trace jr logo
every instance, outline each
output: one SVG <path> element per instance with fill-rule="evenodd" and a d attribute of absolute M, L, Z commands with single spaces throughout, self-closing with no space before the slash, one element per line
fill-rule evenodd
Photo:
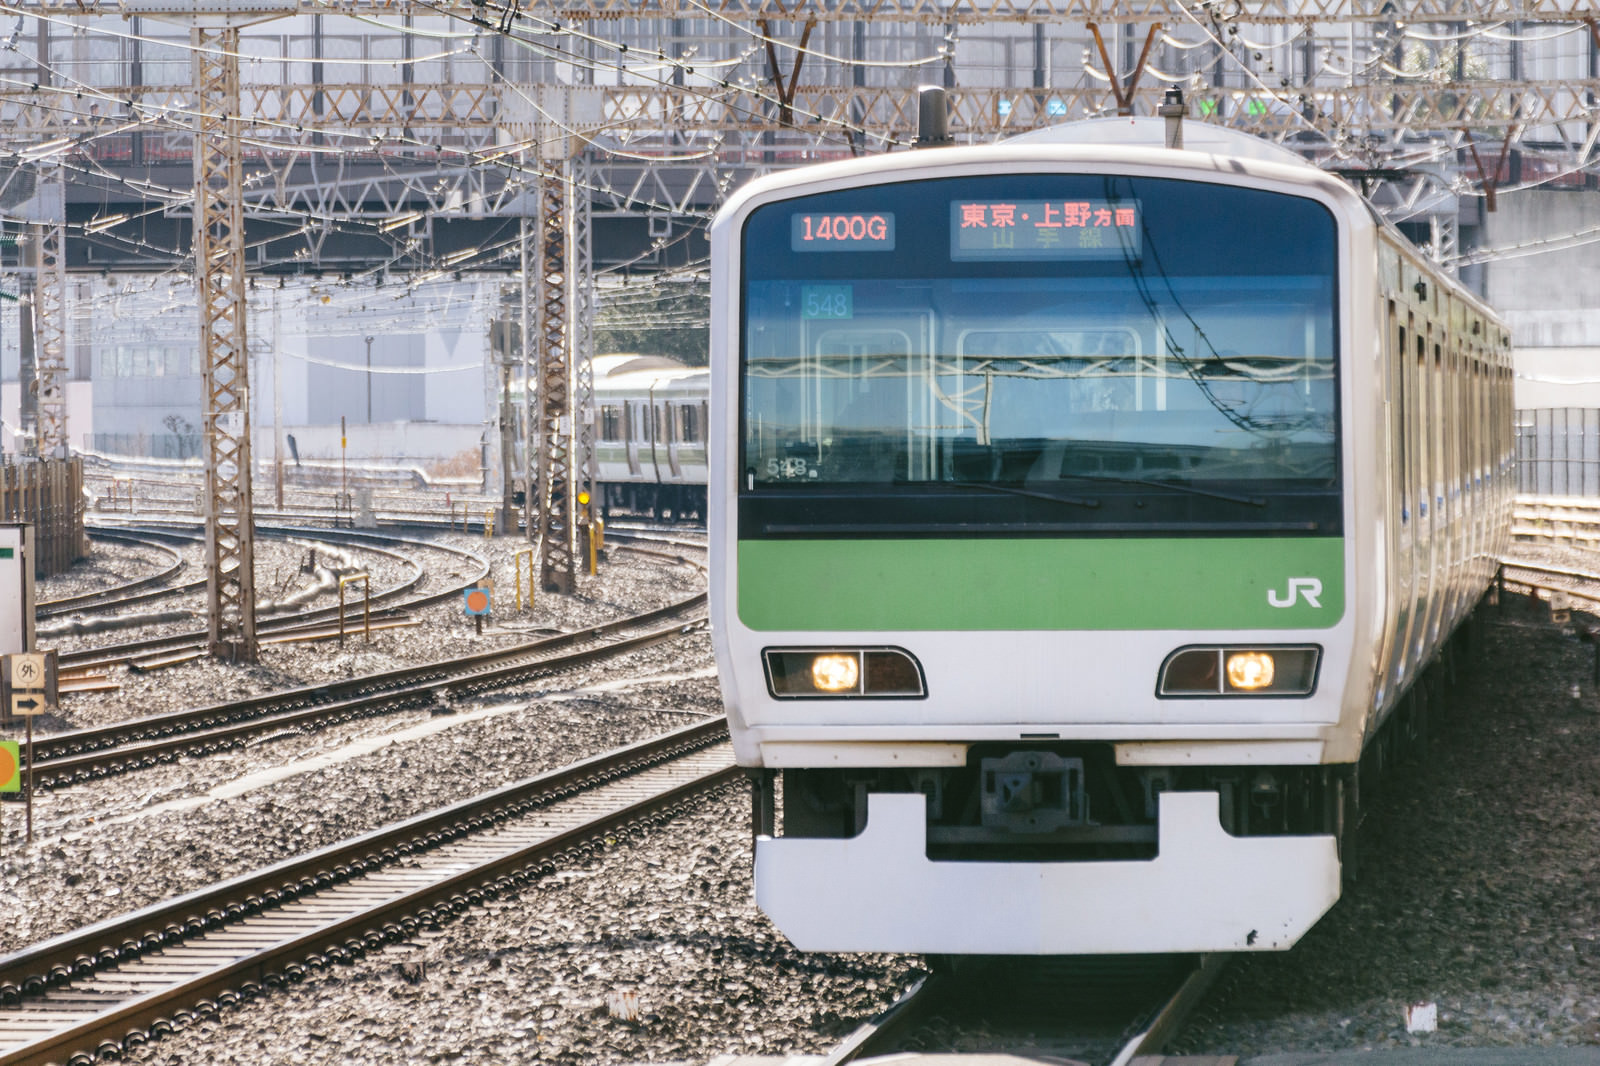
<path fill-rule="evenodd" d="M 1270 589 L 1266 592 L 1269 605 L 1275 608 L 1287 608 L 1293 606 L 1302 596 L 1310 607 L 1321 609 L 1319 600 L 1323 586 L 1319 578 L 1312 577 L 1296 577 L 1288 579 L 1287 592 L 1280 597 L 1276 590 Z"/>

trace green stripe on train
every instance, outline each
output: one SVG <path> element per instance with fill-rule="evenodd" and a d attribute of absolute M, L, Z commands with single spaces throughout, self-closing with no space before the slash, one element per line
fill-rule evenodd
<path fill-rule="evenodd" d="M 807 540 L 745 540 L 738 543 L 738 615 L 745 626 L 758 631 L 818 631 L 1250 629 L 1328 628 L 1337 623 L 1344 612 L 1343 545 L 1341 538 L 1261 538 L 1234 538 Z"/>

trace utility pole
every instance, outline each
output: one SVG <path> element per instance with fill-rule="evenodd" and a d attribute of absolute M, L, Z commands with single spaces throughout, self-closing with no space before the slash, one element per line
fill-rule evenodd
<path fill-rule="evenodd" d="M 68 452 L 65 388 L 67 377 L 67 320 L 65 261 L 65 168 L 57 163 L 41 173 L 37 199 L 42 218 L 31 227 L 33 239 L 28 244 L 34 281 L 33 324 L 36 340 L 36 379 L 31 386 L 36 389 L 37 453 L 41 458 L 64 458 Z"/>
<path fill-rule="evenodd" d="M 294 13 L 295 0 L 245 0 L 225 11 L 202 13 L 192 0 L 123 0 L 122 14 L 159 17 L 189 27 L 195 123 L 192 152 L 195 199 L 193 261 L 196 281 L 203 380 L 203 418 L 208 621 L 208 644 L 211 655 L 239 663 L 258 660 L 253 541 L 253 512 L 244 237 L 242 197 L 243 177 L 239 64 L 240 27 Z"/>
<path fill-rule="evenodd" d="M 543 499 L 537 461 L 535 408 L 537 355 L 533 317 L 534 262 L 537 258 L 537 232 L 525 213 L 521 220 L 519 232 L 520 255 L 519 294 L 520 353 L 523 387 L 522 425 L 524 490 L 524 526 L 526 539 L 531 542 L 536 539 L 543 509 Z"/>
<path fill-rule="evenodd" d="M 514 499 L 516 466 L 514 459 L 514 431 L 515 409 L 511 397 L 512 357 L 515 350 L 513 322 L 505 317 L 494 322 L 495 342 L 493 346 L 498 366 L 500 387 L 499 422 L 501 451 L 502 501 L 496 524 L 497 535 L 511 535 L 515 533 L 518 519 Z"/>
<path fill-rule="evenodd" d="M 273 292 L 272 308 L 273 320 L 272 345 L 273 354 L 274 466 L 275 505 L 281 512 L 284 504 L 284 464 L 283 460 L 284 442 L 281 395 L 281 374 L 282 340 L 280 299 L 281 293 L 280 289 Z"/>
<path fill-rule="evenodd" d="M 547 591 L 570 593 L 576 585 L 575 570 L 573 464 L 573 419 L 567 289 L 567 272 L 569 268 L 568 211 L 570 161 L 545 161 L 538 178 L 539 265 L 538 330 L 540 413 L 537 425 L 541 497 L 540 548 L 540 585 Z"/>
<path fill-rule="evenodd" d="M 18 332 L 19 346 L 19 416 L 17 430 L 17 455 L 27 457 L 38 457 L 37 365 L 35 351 L 33 270 L 24 269 L 19 272 Z M 31 238 L 23 250 L 25 263 L 32 264 Z"/>
<path fill-rule="evenodd" d="M 194 258 L 199 298 L 201 354 L 203 359 L 208 611 L 208 641 L 211 655 L 249 663 L 258 660 L 254 571 L 252 477 L 248 382 L 247 317 L 241 159 L 238 26 L 225 16 L 214 20 L 198 16 L 191 25 L 194 84 L 197 90 L 196 125 L 193 150 L 195 195 Z"/>

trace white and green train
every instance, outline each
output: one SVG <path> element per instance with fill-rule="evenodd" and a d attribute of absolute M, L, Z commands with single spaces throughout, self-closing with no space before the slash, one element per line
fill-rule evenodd
<path fill-rule="evenodd" d="M 591 483 L 598 503 L 607 515 L 616 510 L 675 519 L 703 519 L 706 513 L 707 443 L 709 372 L 705 367 L 689 366 L 667 356 L 631 353 L 608 353 L 593 357 L 594 399 L 584 416 L 595 428 L 595 477 Z M 516 503 L 521 506 L 526 482 L 526 396 L 520 380 L 509 384 L 506 402 L 513 424 L 513 462 Z"/>
<path fill-rule="evenodd" d="M 1433 676 L 1492 579 L 1509 531 L 1513 442 L 1508 329 L 1491 311 L 1412 248 L 1345 184 L 1281 148 L 1214 126 L 1189 124 L 1187 150 L 1164 148 L 1160 119 L 1081 122 L 987 147 L 925 149 L 795 170 L 749 183 L 714 221 L 709 493 L 713 635 L 735 750 L 757 782 L 756 899 L 801 949 L 1055 955 L 1286 949 L 1336 901 L 1363 790 L 1424 730 Z"/>
<path fill-rule="evenodd" d="M 690 367 L 666 357 L 628 354 L 599 355 L 594 359 L 597 492 L 602 506 L 677 518 L 704 516 L 707 473 L 708 371 L 703 367 Z"/>

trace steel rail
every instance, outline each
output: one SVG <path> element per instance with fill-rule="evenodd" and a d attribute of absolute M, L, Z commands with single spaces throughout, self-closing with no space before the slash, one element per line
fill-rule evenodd
<path fill-rule="evenodd" d="M 184 569 L 185 563 L 180 552 L 159 541 L 163 538 L 141 536 L 130 532 L 91 529 L 87 531 L 89 538 L 135 544 L 140 547 L 167 553 L 170 557 L 169 565 L 157 573 L 100 589 L 38 602 L 35 611 L 37 618 L 52 617 L 95 606 L 103 605 L 106 601 L 131 602 L 140 598 L 128 596 L 137 590 L 166 584 Z M 203 586 L 203 580 L 197 584 Z"/>
<path fill-rule="evenodd" d="M 1196 966 L 1170 998 L 1156 1010 L 1142 1030 L 1127 1043 L 1110 1062 L 1109 1066 L 1128 1066 L 1136 1057 L 1158 1055 L 1178 1033 L 1189 1016 L 1211 989 L 1233 956 L 1213 953 L 1201 956 Z"/>
<path fill-rule="evenodd" d="M 931 974 L 920 978 L 883 1012 L 856 1029 L 822 1059 L 818 1066 L 837 1066 L 877 1056 L 892 1049 L 895 1041 L 920 1020 L 929 1016 L 944 1003 L 949 991 L 950 979 L 938 974 Z"/>
<path fill-rule="evenodd" d="M 201 591 L 207 586 L 204 578 L 133 595 L 118 595 L 126 586 L 100 591 L 88 602 L 66 609 L 51 612 L 53 616 L 103 608 L 121 608 Z M 68 653 L 63 659 L 68 666 L 80 670 L 129 660 L 137 655 L 165 649 L 165 645 L 158 643 L 150 649 L 130 650 L 145 642 L 134 641 L 95 649 L 98 657 L 86 660 L 83 652 Z M 384 556 L 413 570 L 409 579 L 380 592 L 380 598 L 392 598 L 411 591 L 427 577 L 427 573 L 415 560 L 376 545 L 364 543 L 360 546 L 370 552 Z M 327 531 L 314 529 L 290 534 L 279 531 L 263 531 L 263 537 L 288 541 L 296 538 L 315 541 L 342 542 L 335 536 L 327 536 Z M 264 618 L 284 610 L 270 603 L 260 605 L 259 610 Z M 294 621 L 288 630 L 277 628 L 272 633 L 295 632 L 306 627 Z M 176 540 L 199 541 L 199 537 L 160 534 Z M 126 655 L 117 652 L 118 647 L 130 649 Z M 101 536 L 106 531 L 92 530 L 92 535 Z M 169 638 L 149 638 L 157 643 Z"/>
<path fill-rule="evenodd" d="M 706 600 L 703 593 L 678 603 L 571 633 L 458 658 L 254 697 L 232 703 L 180 711 L 135 721 L 37 738 L 34 747 L 34 787 L 49 788 L 170 761 L 185 753 L 209 753 L 236 746 L 249 737 L 288 726 L 331 725 L 392 710 L 435 704 L 442 694 L 476 694 L 532 677 L 578 666 L 673 639 L 699 629 L 703 621 L 679 622 L 624 638 L 608 640 L 612 635 L 699 610 Z"/>
<path fill-rule="evenodd" d="M 319 969 L 408 938 L 421 926 L 434 926 L 478 902 L 512 891 L 585 854 L 601 834 L 618 835 L 738 779 L 722 721 L 697 724 L 475 797 L 241 877 L 29 947 L 0 960 L 0 1065 L 17 1066 L 118 1055 L 149 1039 L 273 986 L 303 977 L 307 965 Z M 433 865 L 435 872 L 411 873 L 418 863 Z M 83 1011 L 84 1002 L 97 999 L 99 1009 Z"/>
<path fill-rule="evenodd" d="M 374 594 L 371 601 L 379 603 L 400 599 L 386 611 L 375 613 L 375 618 L 443 601 L 478 583 L 489 574 L 489 563 L 482 556 L 456 547 L 368 531 L 329 530 L 257 526 L 257 532 L 266 535 L 292 535 L 343 543 L 395 544 L 434 550 L 462 557 L 477 569 L 470 576 L 441 590 L 405 599 L 426 576 L 425 570 L 410 581 Z M 202 647 L 205 642 L 205 631 L 196 630 L 60 654 L 61 668 L 87 669 L 124 662 L 135 657 L 162 651 L 179 651 Z M 258 632 L 262 637 L 291 634 L 338 618 L 339 607 L 331 606 L 301 613 L 293 618 L 261 622 Z M 359 608 L 347 609 L 347 616 L 360 617 Z"/>
<path fill-rule="evenodd" d="M 1074 1061 L 1087 1061 L 1112 1066 L 1127 1066 L 1139 1056 L 1158 1055 L 1180 1030 L 1183 1023 L 1210 990 L 1231 956 L 1201 955 L 1185 972 L 1164 977 L 1139 1001 L 1102 1006 L 1100 1017 L 1079 1016 L 1082 1005 L 1063 1016 L 1053 1013 L 1026 1026 L 1028 1033 L 1038 1037 L 1042 1025 L 1051 1057 L 1064 1053 Z M 818 1066 L 833 1066 L 891 1055 L 901 1047 L 904 1037 L 917 1026 L 948 1011 L 961 1009 L 964 1001 L 963 990 L 985 980 L 982 966 L 964 975 L 939 972 L 917 981 L 887 1010 L 855 1030 L 821 1059 Z M 1064 1051 L 1056 1045 L 1064 1043 L 1070 1050 Z"/>

